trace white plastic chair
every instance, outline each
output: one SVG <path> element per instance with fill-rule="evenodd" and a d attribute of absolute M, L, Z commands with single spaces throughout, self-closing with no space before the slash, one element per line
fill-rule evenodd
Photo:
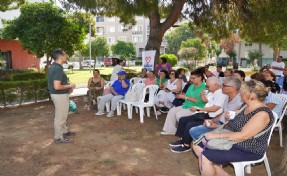
<path fill-rule="evenodd" d="M 157 91 L 159 87 L 156 85 L 147 85 L 143 90 L 143 92 L 139 101 L 137 102 L 133 102 L 131 105 L 130 117 L 132 118 L 132 108 L 134 107 L 138 107 L 140 111 L 140 123 L 144 123 L 144 108 L 147 108 L 147 116 L 150 117 L 150 107 L 153 107 L 156 118 L 157 119 L 158 119 L 157 117 L 156 108 L 154 102 Z M 145 102 L 145 96 L 148 91 L 149 95 L 149 101 L 147 102 Z"/>
<path fill-rule="evenodd" d="M 280 146 L 283 147 L 283 142 L 282 127 L 282 120 L 284 117 L 287 107 L 287 95 L 281 94 L 279 95 L 282 100 L 280 103 L 284 104 L 281 115 L 278 120 L 275 126 L 275 128 L 278 128 L 279 135 L 280 141 Z"/>
<path fill-rule="evenodd" d="M 133 102 L 130 101 L 130 102 L 123 99 L 124 100 L 120 100 L 117 107 L 117 115 L 119 116 L 121 115 L 122 105 L 125 104 L 126 104 L 127 108 L 128 115 L 128 119 L 129 119 L 133 118 L 131 117 L 131 113 L 130 111 L 132 110 L 131 105 Z M 145 84 L 143 83 L 138 83 L 134 84 L 131 88 L 132 89 L 141 94 L 142 94 L 143 90 L 145 86 Z"/>
<path fill-rule="evenodd" d="M 130 87 L 133 87 L 131 86 L 137 83 L 144 83 L 144 79 L 139 77 L 134 77 L 130 79 Z"/>
<path fill-rule="evenodd" d="M 111 104 L 110 106 L 111 102 L 109 101 L 108 101 L 105 106 L 106 106 L 106 111 L 109 112 L 110 110 L 110 108 Z M 104 87 L 104 89 L 109 88 L 112 86 L 112 82 L 107 82 Z"/>
<path fill-rule="evenodd" d="M 235 171 L 235 175 L 238 176 L 243 176 L 245 175 L 245 171 L 250 174 L 251 172 L 251 164 L 261 163 L 263 160 L 265 165 L 266 171 L 268 176 L 271 176 L 271 172 L 267 156 L 266 157 L 266 152 L 263 157 L 260 159 L 255 161 L 251 161 L 235 162 L 231 162 L 231 163 L 233 166 Z M 269 146 L 273 130 L 275 128 L 276 122 L 278 118 L 278 115 L 274 112 L 272 110 L 274 117 L 274 124 L 272 126 L 270 134 L 268 138 L 268 146 Z"/>

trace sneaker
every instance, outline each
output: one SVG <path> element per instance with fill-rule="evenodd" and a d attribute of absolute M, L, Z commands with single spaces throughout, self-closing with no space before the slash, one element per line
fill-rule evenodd
<path fill-rule="evenodd" d="M 159 115 L 163 114 L 159 111 L 156 111 L 157 116 L 158 115 Z"/>
<path fill-rule="evenodd" d="M 114 111 L 112 110 L 108 113 L 107 117 L 113 117 L 114 115 Z"/>
<path fill-rule="evenodd" d="M 168 145 L 172 147 L 177 147 L 182 145 L 183 144 L 181 140 L 179 140 L 174 142 L 173 142 Z"/>
<path fill-rule="evenodd" d="M 164 135 L 175 135 L 175 133 L 172 133 L 163 131 L 159 134 Z"/>
<path fill-rule="evenodd" d="M 191 147 L 186 147 L 186 146 L 182 144 L 182 145 L 171 149 L 172 152 L 177 153 L 182 153 L 186 152 L 191 151 Z"/>
<path fill-rule="evenodd" d="M 102 115 L 106 114 L 105 113 L 101 111 L 97 111 L 99 112 L 95 113 L 96 116 Z"/>
<path fill-rule="evenodd" d="M 74 141 L 70 139 L 64 138 L 62 139 L 54 139 L 54 143 L 57 144 L 69 143 L 73 143 Z"/>
<path fill-rule="evenodd" d="M 165 107 L 163 107 L 159 109 L 160 112 L 166 114 L 169 112 L 169 108 Z"/>
<path fill-rule="evenodd" d="M 76 136 L 76 132 L 68 131 L 67 133 L 63 134 L 64 137 L 69 136 Z"/>

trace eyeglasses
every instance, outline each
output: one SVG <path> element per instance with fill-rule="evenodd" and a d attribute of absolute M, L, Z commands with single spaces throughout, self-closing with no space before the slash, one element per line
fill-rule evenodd
<path fill-rule="evenodd" d="M 170 73 L 170 75 L 175 75 L 175 73 Z"/>
<path fill-rule="evenodd" d="M 224 84 L 222 84 L 224 88 L 225 87 L 234 87 L 229 85 Z"/>

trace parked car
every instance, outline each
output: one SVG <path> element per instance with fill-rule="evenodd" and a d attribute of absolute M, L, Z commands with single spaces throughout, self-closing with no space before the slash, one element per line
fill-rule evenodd
<path fill-rule="evenodd" d="M 82 63 L 82 67 L 94 67 L 94 65 L 95 61 L 93 60 L 84 60 Z M 104 63 L 101 61 L 96 61 L 96 63 L 95 67 L 105 67 Z"/>
<path fill-rule="evenodd" d="M 104 58 L 104 66 L 109 67 L 109 66 L 113 66 L 113 62 L 112 58 Z"/>
<path fill-rule="evenodd" d="M 62 65 L 64 69 L 73 69 L 74 65 L 71 63 L 67 62 Z"/>

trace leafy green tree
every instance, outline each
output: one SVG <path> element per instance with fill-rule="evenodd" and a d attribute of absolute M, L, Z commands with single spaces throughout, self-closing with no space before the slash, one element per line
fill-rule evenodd
<path fill-rule="evenodd" d="M 108 43 L 107 44 L 107 39 L 103 37 L 98 37 L 93 41 L 91 43 L 91 55 L 95 60 L 97 56 L 108 56 L 110 53 L 110 49 Z M 89 44 L 87 44 L 81 53 L 82 53 L 82 55 L 87 57 L 88 55 L 89 57 Z"/>
<path fill-rule="evenodd" d="M 181 42 L 185 40 L 190 38 L 194 38 L 195 37 L 188 24 L 189 23 L 185 23 L 177 27 L 169 33 L 165 35 L 165 39 L 167 40 L 167 53 L 175 54 L 175 56 L 180 48 L 180 46 Z"/>
<path fill-rule="evenodd" d="M 68 18 L 73 20 L 73 22 L 77 24 L 81 27 L 83 27 L 86 34 L 90 33 L 89 32 L 89 26 L 91 23 L 91 36 L 95 36 L 95 32 L 96 32 L 95 28 L 96 24 L 94 19 L 96 18 L 90 13 L 78 11 L 75 12 L 69 13 L 67 16 Z"/>
<path fill-rule="evenodd" d="M 20 9 L 21 13 L 19 17 L 15 19 L 10 21 L 6 21 L 2 34 L 5 39 L 15 39 L 17 38 L 20 42 L 24 49 L 28 49 L 32 53 L 37 55 L 37 57 L 43 57 L 46 53 L 47 61 L 47 68 L 51 61 L 50 57 L 50 53 L 56 48 L 61 48 L 65 50 L 68 55 L 72 55 L 74 51 L 82 48 L 85 37 L 85 33 L 83 27 L 77 24 L 71 19 L 66 18 L 66 14 L 63 10 L 56 6 L 51 3 L 29 3 L 23 5 Z"/>
<path fill-rule="evenodd" d="M 248 57 L 252 64 L 253 66 L 254 64 L 254 60 L 257 59 L 259 61 L 261 61 L 263 56 L 263 52 L 262 54 L 261 52 L 257 50 L 252 50 L 254 51 L 249 51 L 248 53 Z"/>
<path fill-rule="evenodd" d="M 162 58 L 166 58 L 168 63 L 172 65 L 170 66 L 175 66 L 177 64 L 178 60 L 178 58 L 173 54 L 163 54 L 161 55 L 160 56 L 160 60 Z"/>
<path fill-rule="evenodd" d="M 201 39 L 197 38 L 193 38 L 195 39 L 188 39 L 182 42 L 180 46 L 180 48 L 194 48 L 196 49 L 198 53 L 197 53 L 196 57 L 194 57 L 195 60 L 199 60 L 203 59 L 206 55 L 206 46 L 203 44 L 202 43 Z"/>
<path fill-rule="evenodd" d="M 17 8 L 21 5 L 25 3 L 26 0 L 0 0 L 0 11 L 4 12 L 4 11 L 8 10 L 12 10 Z"/>
<path fill-rule="evenodd" d="M 120 18 L 120 21 L 126 24 L 128 23 L 135 24 L 135 16 L 144 16 L 149 18 L 150 34 L 146 45 L 145 50 L 156 50 L 156 58 L 160 57 L 159 56 L 161 43 L 164 35 L 167 30 L 179 20 L 183 15 L 187 16 L 196 23 L 202 23 L 202 17 L 209 16 L 211 15 L 210 11 L 216 7 L 223 9 L 228 12 L 229 6 L 235 7 L 231 10 L 237 10 L 237 13 L 242 13 L 246 14 L 248 11 L 247 4 L 248 6 L 248 1 L 244 0 L 219 0 L 210 2 L 206 0 L 175 0 L 171 1 L 153 0 L 112 0 L 114 1 L 100 0 L 87 1 L 79 0 L 60 0 L 65 8 L 74 8 L 83 9 L 99 15 L 108 16 L 116 16 Z M 155 59 L 155 63 L 159 61 L 158 59 Z M 186 8 L 183 10 L 184 5 Z"/>
<path fill-rule="evenodd" d="M 198 58 L 199 54 L 199 52 L 197 48 L 191 47 L 189 48 L 181 48 L 178 53 L 179 57 L 186 62 L 182 65 L 189 69 L 192 70 L 196 67 L 196 58 Z"/>
<path fill-rule="evenodd" d="M 117 42 L 117 43 L 111 46 L 112 53 L 116 55 L 118 55 L 125 58 L 130 58 L 136 54 L 136 50 L 135 46 L 132 42 L 118 41 Z"/>

